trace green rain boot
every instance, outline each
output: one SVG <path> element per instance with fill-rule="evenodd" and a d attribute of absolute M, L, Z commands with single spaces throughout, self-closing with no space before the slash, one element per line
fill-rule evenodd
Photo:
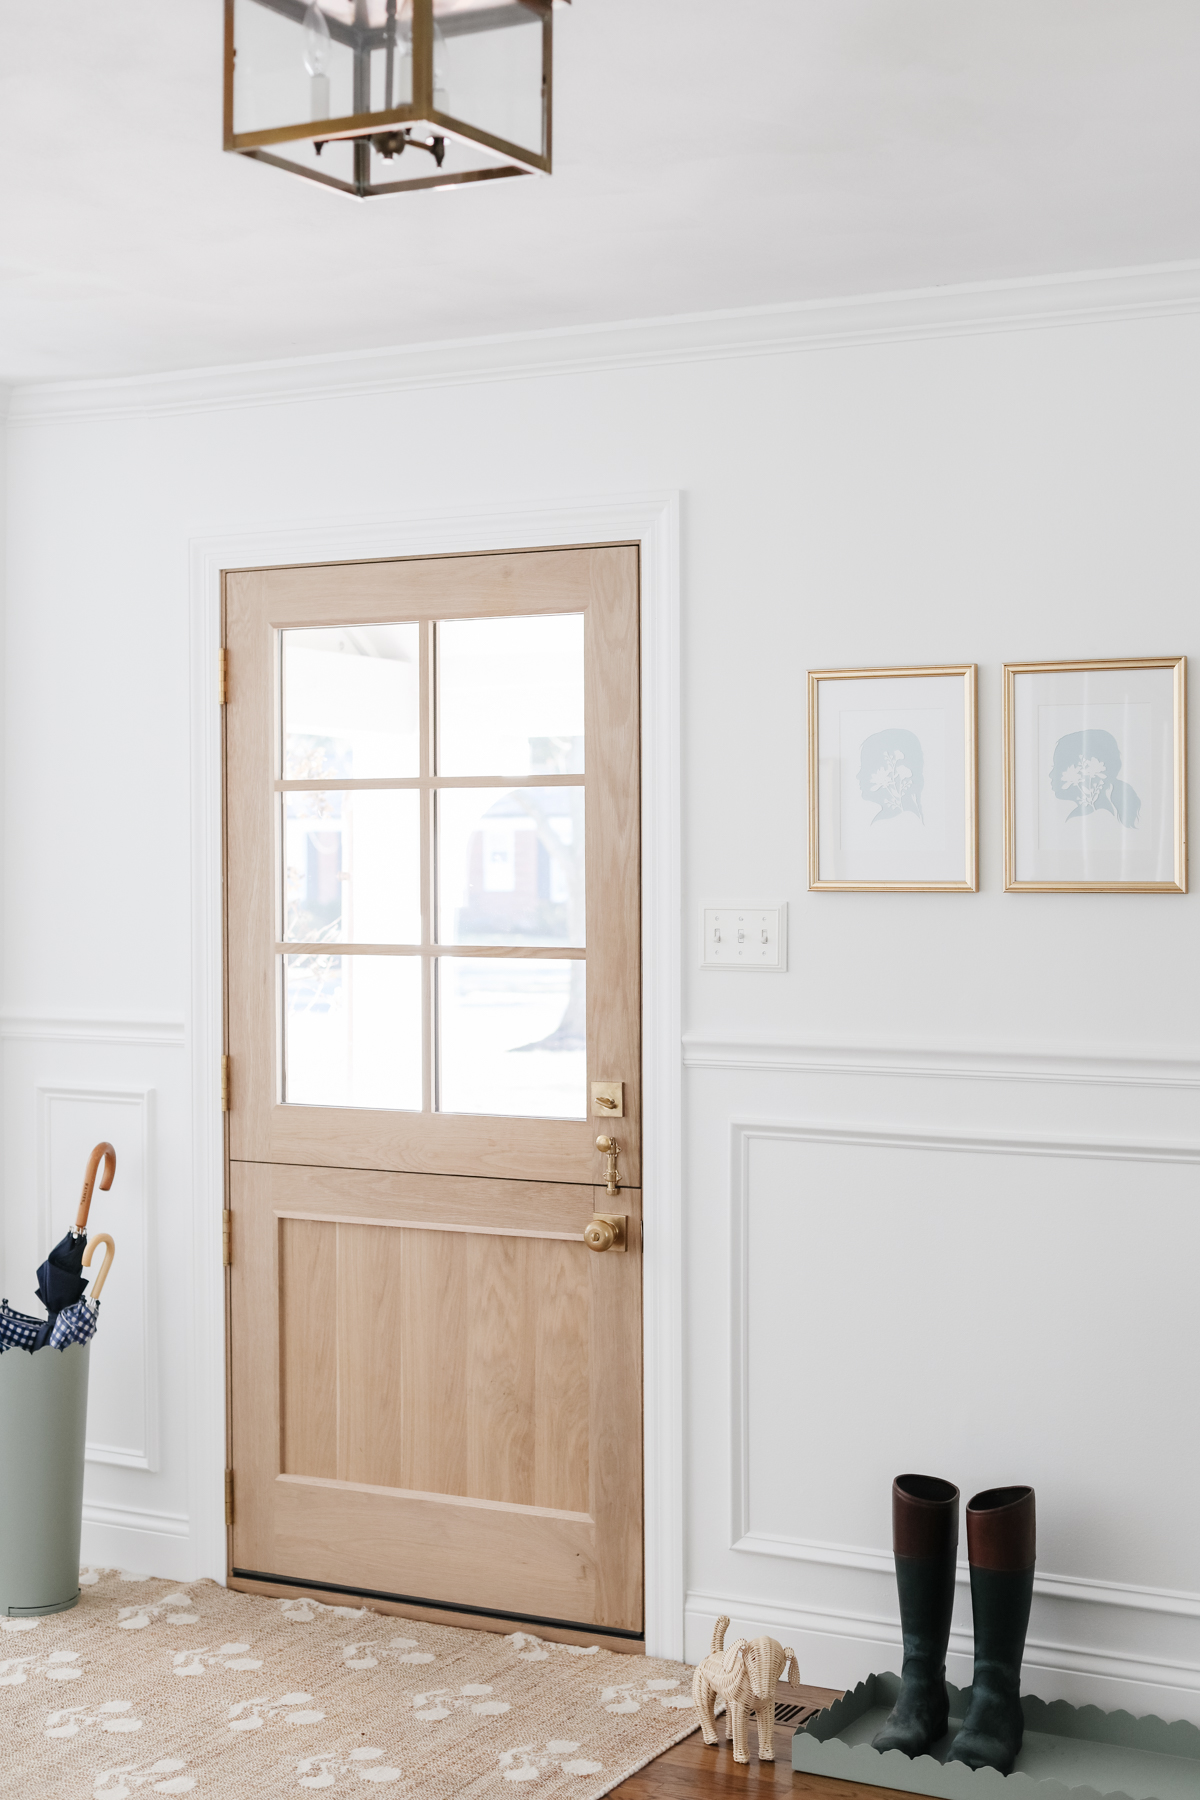
<path fill-rule="evenodd" d="M 987 1766 L 1009 1774 L 1023 1743 L 1024 1721 L 1020 1698 L 1020 1674 L 1032 1596 L 1036 1543 L 1035 1494 L 1027 1485 L 985 1491 L 973 1497 L 966 1512 L 975 1646 L 972 1700 L 947 1758 L 976 1770 Z"/>
<path fill-rule="evenodd" d="M 948 1732 L 948 1699 L 945 1680 L 945 1662 L 953 1607 L 958 1538 L 959 1489 L 944 1479 L 907 1473 L 896 1478 L 892 1489 L 893 1541 L 903 1640 L 902 1686 L 889 1717 L 872 1741 L 876 1751 L 899 1750 L 912 1758 L 925 1753 Z"/>

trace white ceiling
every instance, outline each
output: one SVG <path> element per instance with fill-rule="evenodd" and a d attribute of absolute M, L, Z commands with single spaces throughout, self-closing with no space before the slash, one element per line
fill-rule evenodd
<path fill-rule="evenodd" d="M 1200 258 L 1200 7 L 1195 0 L 719 0 L 579 0 L 556 15 L 556 175 L 357 202 L 221 151 L 221 0 L 0 0 L 0 381 L 28 381 L 188 367 L 988 279 Z"/>

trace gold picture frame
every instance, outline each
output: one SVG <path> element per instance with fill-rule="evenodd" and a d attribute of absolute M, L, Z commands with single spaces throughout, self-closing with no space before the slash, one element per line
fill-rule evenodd
<path fill-rule="evenodd" d="M 808 677 L 809 825 L 809 890 L 821 892 L 978 892 L 978 752 L 977 665 L 947 665 L 810 671 Z M 822 754 L 822 688 L 864 704 L 845 719 L 868 719 L 871 705 L 894 720 L 903 709 L 898 701 L 933 701 L 953 727 L 935 782 L 943 844 L 939 851 L 913 842 L 893 846 L 897 875 L 883 874 L 890 848 L 884 838 L 867 843 L 869 827 L 883 820 L 903 825 L 905 811 L 924 824 L 920 787 L 913 793 L 913 772 L 901 765 L 897 773 L 908 778 L 908 793 L 891 795 L 891 806 L 877 789 L 884 769 L 866 787 L 862 761 L 856 778 L 863 799 L 880 807 L 865 831 L 856 823 L 858 851 L 842 840 L 844 755 Z M 893 724 L 889 729 L 899 745 L 914 734 Z M 928 872 L 913 873 L 923 855 L 929 863 Z M 908 694 L 896 683 L 925 683 Z M 866 738 L 859 750 L 883 735 L 879 732 Z M 822 829 L 822 787 L 827 811 Z M 848 728 L 842 720 L 838 743 Z M 955 736 L 961 719 L 961 746 Z M 834 685 L 859 684 L 857 690 Z M 962 689 L 956 697 L 952 682 Z"/>
<path fill-rule="evenodd" d="M 1047 893 L 1187 893 L 1187 723 L 1186 656 L 1023 663 L 1004 665 L 1003 728 L 1004 786 L 1004 891 Z M 1095 813 L 1110 841 L 1079 842 L 1053 851 L 1026 838 L 1023 806 L 1040 819 L 1049 807 L 1039 773 L 1050 737 L 1074 715 L 1093 717 L 1093 725 L 1082 725 L 1056 742 L 1045 785 L 1059 804 L 1074 803 L 1063 824 Z M 1033 690 L 1023 699 L 1017 684 L 1044 678 L 1038 715 L 1036 750 L 1023 708 L 1036 702 Z M 1152 716 L 1125 730 L 1125 757 L 1116 734 L 1119 718 L 1128 722 L 1130 707 Z M 1150 830 L 1136 843 L 1131 832 L 1142 824 L 1142 791 L 1149 787 Z M 1064 867 L 1072 857 L 1102 869 L 1100 876 L 1090 877 Z M 1110 742 L 1117 761 L 1110 770 L 1096 744 L 1087 744 L 1088 736 Z M 1142 871 L 1129 877 L 1113 876 L 1110 868 L 1120 859 Z M 1119 677 L 1161 672 L 1168 680 L 1120 683 Z M 1168 768 L 1171 793 L 1167 803 L 1157 791 Z M 1071 701 L 1069 676 L 1093 677 L 1076 687 Z M 1070 742 L 1067 765 L 1059 771 L 1060 750 Z M 1153 860 L 1164 873 L 1146 873 Z M 1169 693 L 1169 728 L 1163 715 Z M 1142 737 L 1140 749 L 1127 740 Z M 1124 842 L 1118 826 L 1131 833 Z"/>

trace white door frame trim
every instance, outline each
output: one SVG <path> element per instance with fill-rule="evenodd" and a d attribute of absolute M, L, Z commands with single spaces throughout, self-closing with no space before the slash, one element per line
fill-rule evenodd
<path fill-rule="evenodd" d="M 684 1620 L 683 1493 L 682 1120 L 679 494 L 673 492 L 555 499 L 535 506 L 478 508 L 396 517 L 373 516 L 195 538 L 190 543 L 190 638 L 191 974 L 187 1039 L 191 1057 L 193 1211 L 189 1495 L 197 1573 L 223 1582 L 227 1573 L 224 1515 L 225 1419 L 225 1326 L 220 1214 L 223 1206 L 223 1137 L 219 1098 L 219 1059 L 223 1049 L 222 884 L 222 745 L 217 683 L 222 570 L 265 565 L 636 541 L 641 547 L 642 876 L 644 1154 L 644 1373 L 646 1649 L 652 1655 L 682 1659 Z"/>

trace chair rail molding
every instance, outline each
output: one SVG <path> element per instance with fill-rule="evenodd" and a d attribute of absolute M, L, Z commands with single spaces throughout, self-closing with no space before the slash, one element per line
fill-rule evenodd
<path fill-rule="evenodd" d="M 171 1018 L 149 1019 L 91 1017 L 77 1018 L 54 1015 L 7 1014 L 0 1014 L 0 1040 L 52 1041 L 118 1045 L 145 1045 L 176 1048 L 182 1047 L 184 1040 L 184 1020 Z"/>
<path fill-rule="evenodd" d="M 1200 1166 L 1200 1145 L 1122 1139 L 1109 1141 L 1009 1135 L 988 1136 L 948 1131 L 915 1131 L 857 1125 L 734 1119 L 731 1123 L 730 1252 L 729 1268 L 731 1477 L 729 1546 L 737 1552 L 893 1576 L 894 1560 L 889 1550 L 755 1531 L 751 1524 L 750 1465 L 750 1151 L 757 1140 L 968 1154 L 1062 1158 Z M 1048 1600 L 1066 1601 L 1200 1620 L 1200 1593 L 1058 1574 L 1038 1569 L 1033 1591 Z M 1061 1665 L 1085 1672 L 1102 1652 L 1082 1649 L 1072 1653 L 1085 1661 Z M 969 1583 L 968 1565 L 962 1562 L 957 1573 L 958 1583 Z M 1199 1664 L 1185 1685 L 1200 1687 Z"/>
<path fill-rule="evenodd" d="M 691 1033 L 684 1038 L 684 1065 L 690 1069 L 766 1073 L 836 1075 L 1047 1084 L 1057 1083 L 1193 1091 L 1200 1089 L 1200 1060 L 1145 1053 L 1097 1054 L 1068 1050 L 983 1049 L 954 1045 L 834 1044 L 779 1038 L 761 1039 Z"/>
<path fill-rule="evenodd" d="M 641 555 L 643 1063 L 644 1101 L 644 1378 L 646 1645 L 650 1655 L 681 1657 L 684 1627 L 682 1183 L 682 941 L 680 815 L 679 495 L 667 492 L 548 498 L 536 505 L 360 517 L 193 538 L 190 544 L 190 675 L 192 971 L 187 1037 L 192 1056 L 194 1309 L 191 1365 L 193 1430 L 189 1509 L 199 1572 L 223 1581 L 226 1573 L 223 1473 L 226 1455 L 224 1297 L 220 1234 L 223 1199 L 223 1134 L 219 1089 L 223 1010 L 221 907 L 221 730 L 217 683 L 222 570 L 271 564 L 526 549 L 609 542 L 637 542 Z"/>

